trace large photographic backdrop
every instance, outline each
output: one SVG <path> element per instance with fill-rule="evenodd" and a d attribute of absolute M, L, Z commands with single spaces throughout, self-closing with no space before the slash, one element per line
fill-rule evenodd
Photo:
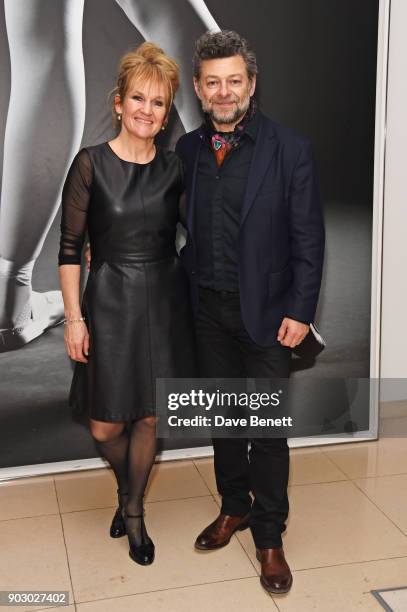
<path fill-rule="evenodd" d="M 320 174 L 327 234 L 324 276 L 317 316 L 318 323 L 328 345 L 312 368 L 295 372 L 298 377 L 369 378 L 374 144 L 378 0 L 255 0 L 249 3 L 243 0 L 171 0 L 3 0 L 0 9 L 0 170 L 3 185 L 0 209 L 0 257 L 13 261 L 29 274 L 31 264 L 33 290 L 42 293 L 58 289 L 59 193 L 69 163 L 80 146 L 100 143 L 113 136 L 108 94 L 112 90 L 120 56 L 146 39 L 154 40 L 180 62 L 183 84 L 168 128 L 162 136 L 163 145 L 173 148 L 178 137 L 199 123 L 199 108 L 193 94 L 191 60 L 194 39 L 208 28 L 235 29 L 250 40 L 257 52 L 259 71 L 257 96 L 261 109 L 275 121 L 293 128 L 312 140 Z M 19 350 L 0 352 L 0 468 L 91 458 L 98 456 L 86 427 L 73 421 L 67 401 L 72 369 L 63 344 L 63 328 L 59 325 Z M 197 440 L 165 441 L 163 448 L 196 447 Z M 7 280 L 0 267 L 0 290 L 4 293 Z"/>

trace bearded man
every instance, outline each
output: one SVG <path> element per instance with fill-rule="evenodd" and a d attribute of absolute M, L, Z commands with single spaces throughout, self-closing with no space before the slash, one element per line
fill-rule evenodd
<path fill-rule="evenodd" d="M 197 41 L 194 57 L 194 87 L 205 115 L 205 122 L 200 128 L 181 137 L 175 150 L 184 162 L 186 182 L 188 239 L 181 255 L 190 279 L 195 315 L 200 376 L 210 378 L 287 378 L 290 372 L 291 350 L 304 339 L 314 318 L 321 281 L 324 245 L 324 230 L 316 170 L 309 142 L 291 130 L 278 125 L 261 113 L 254 99 L 257 70 L 256 55 L 243 37 L 233 31 L 207 32 Z M 289 470 L 289 450 L 286 438 L 231 439 L 213 439 L 215 474 L 222 505 L 219 516 L 198 537 L 194 545 L 200 550 L 215 550 L 228 544 L 234 532 L 250 526 L 261 565 L 261 585 L 271 593 L 286 593 L 292 585 L 292 576 L 283 552 L 282 537 L 289 508 L 287 489 Z"/>

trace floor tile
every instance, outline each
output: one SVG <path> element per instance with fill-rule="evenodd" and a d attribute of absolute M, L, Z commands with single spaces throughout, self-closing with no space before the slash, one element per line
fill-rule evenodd
<path fill-rule="evenodd" d="M 380 419 L 404 417 L 407 413 L 407 400 L 397 400 L 399 401 L 380 402 Z M 389 379 L 385 379 L 381 381 L 383 387 L 389 384 L 393 387 L 394 380 Z M 405 390 L 405 384 L 403 381 L 403 387 Z"/>
<path fill-rule="evenodd" d="M 55 482 L 61 514 L 62 513 L 98 508 L 113 507 L 117 504 L 116 482 L 112 470 L 108 469 L 99 469 L 97 470 L 89 470 L 81 472 L 72 472 L 65 474 L 55 476 Z"/>
<path fill-rule="evenodd" d="M 407 401 L 397 401 L 393 402 L 382 402 L 380 406 L 379 419 L 379 426 L 380 438 L 387 436 L 399 438 L 407 438 Z M 390 382 L 390 379 L 381 382 L 385 384 Z"/>
<path fill-rule="evenodd" d="M 407 473 L 407 463 L 406 438 L 401 438 L 387 437 L 377 441 L 373 441 L 329 446 L 325 446 L 322 451 L 350 478 L 360 478 L 383 475 Z"/>
<path fill-rule="evenodd" d="M 291 487 L 289 492 L 290 512 L 287 531 L 283 538 L 284 547 L 288 561 L 293 569 L 306 569 L 337 564 L 381 559 L 399 556 L 407 556 L 407 539 L 383 514 L 351 481 Z M 255 551 L 253 541 L 249 531 L 244 531 L 237 536 L 248 552 L 251 558 L 255 563 Z"/>
<path fill-rule="evenodd" d="M 369 498 L 407 535 L 407 474 L 384 476 L 374 478 L 360 479 L 355 480 L 355 484 L 362 489 Z M 407 575 L 406 577 L 406 585 L 407 583 Z"/>
<path fill-rule="evenodd" d="M 405 612 L 407 609 L 407 587 L 403 587 L 398 589 L 392 590 L 384 590 L 376 592 L 376 597 L 379 597 L 379 603 L 386 605 L 394 612 Z"/>
<path fill-rule="evenodd" d="M 319 449 L 305 448 L 303 449 L 292 449 L 290 452 L 290 473 L 289 486 L 325 482 L 346 480 L 347 476 L 325 455 Z"/>
<path fill-rule="evenodd" d="M 212 496 L 193 499 L 150 503 L 146 505 L 146 522 L 151 536 L 157 546 L 155 562 L 151 566 L 143 567 L 132 562 L 128 555 L 127 538 L 113 540 L 107 535 L 113 512 L 109 509 L 69 513 L 63 516 L 64 531 L 69 555 L 71 572 L 76 601 L 80 602 L 104 598 L 205 583 L 213 581 L 251 577 L 257 574 L 236 538 L 232 539 L 229 545 L 215 554 L 194 551 L 193 543 L 197 535 L 218 514 L 218 507 Z"/>
<path fill-rule="evenodd" d="M 383 612 L 383 609 L 370 591 L 376 589 L 402 585 L 406 583 L 407 569 L 407 558 L 402 558 L 339 566 L 294 572 L 292 589 L 288 595 L 274 597 L 280 612 Z"/>
<path fill-rule="evenodd" d="M 70 589 L 70 580 L 60 516 L 43 516 L 31 518 L 25 518 L 0 522 L 0 539 L 1 545 L 0 568 L 0 590 L 53 590 L 70 591 L 70 601 L 73 601 Z M 38 606 L 18 606 L 18 611 L 29 610 L 38 610 Z"/>
<path fill-rule="evenodd" d="M 270 596 L 261 588 L 258 578 L 247 578 L 214 583 L 142 594 L 97 602 L 78 604 L 77 612 L 127 612 L 131 610 L 139 610 L 145 612 L 201 612 L 228 612 L 232 610 L 253 610 L 253 612 L 276 612 L 277 608 Z"/>
<path fill-rule="evenodd" d="M 220 498 L 216 488 L 212 458 L 161 463 L 154 466 L 146 498 L 146 524 L 157 546 L 156 561 L 149 567 L 138 566 L 129 559 L 127 539 L 111 540 L 108 532 L 117 498 L 113 473 L 107 469 L 76 472 L 54 476 L 58 500 L 62 513 L 63 531 L 52 477 L 40 477 L 0 483 L 0 590 L 70 590 L 70 572 L 78 604 L 76 612 L 122 612 L 133 609 L 169 612 L 237 610 L 296 612 L 381 611 L 381 606 L 369 591 L 407 586 L 407 453 L 404 439 L 384 438 L 373 442 L 291 450 L 290 490 L 290 515 L 284 541 L 286 555 L 294 574 L 294 584 L 290 593 L 272 598 L 260 587 L 258 573 L 260 569 L 250 531 L 241 532 L 222 550 L 207 553 L 194 551 L 193 543 L 198 533 L 218 515 Z M 19 610 L 39 610 L 32 605 Z M 69 553 L 69 569 L 66 557 L 65 542 Z M 74 612 L 75 605 L 62 608 Z"/>
<path fill-rule="evenodd" d="M 214 470 L 213 458 L 207 458 L 203 459 L 199 459 L 194 461 L 196 467 L 207 486 L 212 494 L 217 494 L 217 489 Z"/>
<path fill-rule="evenodd" d="M 147 502 L 179 499 L 193 497 L 208 496 L 209 492 L 192 461 L 174 461 L 159 463 L 155 465 L 152 471 L 146 496 Z"/>
<path fill-rule="evenodd" d="M 116 482 L 113 473 L 109 468 L 100 470 L 91 470 L 79 473 L 75 472 L 57 476 L 55 478 L 61 512 L 67 512 L 117 506 Z M 192 461 L 173 461 L 169 462 L 156 463 L 153 467 L 145 497 L 146 501 L 156 501 L 205 496 L 209 495 L 208 490 L 196 469 Z"/>
<path fill-rule="evenodd" d="M 52 477 L 36 477 L 34 478 L 26 478 L 0 483 L 0 520 L 4 520 L 55 514 L 59 513 L 54 484 Z"/>
<path fill-rule="evenodd" d="M 68 606 L 64 606 L 62 607 L 60 606 L 56 608 L 46 608 L 46 611 L 49 612 L 61 612 L 62 609 L 63 611 L 64 612 L 76 612 L 75 607 L 74 605 L 70 605 Z M 40 610 L 37 606 L 33 611 L 40 612 L 41 608 Z"/>

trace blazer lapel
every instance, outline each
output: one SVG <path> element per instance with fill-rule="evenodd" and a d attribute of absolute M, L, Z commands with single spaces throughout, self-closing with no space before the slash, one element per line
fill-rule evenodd
<path fill-rule="evenodd" d="M 194 159 L 193 160 L 193 170 L 192 175 L 191 188 L 189 200 L 187 208 L 187 224 L 189 233 L 191 237 L 193 237 L 193 233 L 195 206 L 195 200 L 196 182 L 198 166 L 199 156 L 204 136 L 202 130 L 198 130 L 198 138 L 196 143 L 194 143 L 193 152 Z"/>
<path fill-rule="evenodd" d="M 242 226 L 249 211 L 253 203 L 259 188 L 268 169 L 271 164 L 275 154 L 277 145 L 277 140 L 273 131 L 267 129 L 267 125 L 262 115 L 256 140 L 255 148 L 252 160 L 250 166 L 242 210 L 240 225 Z"/>

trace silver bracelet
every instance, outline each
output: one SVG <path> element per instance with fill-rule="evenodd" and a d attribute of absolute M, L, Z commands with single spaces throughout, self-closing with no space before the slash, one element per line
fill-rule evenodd
<path fill-rule="evenodd" d="M 66 317 L 63 321 L 64 325 L 66 325 L 72 323 L 81 322 L 86 320 L 85 317 L 79 317 L 81 318 L 73 319 L 66 319 Z"/>

